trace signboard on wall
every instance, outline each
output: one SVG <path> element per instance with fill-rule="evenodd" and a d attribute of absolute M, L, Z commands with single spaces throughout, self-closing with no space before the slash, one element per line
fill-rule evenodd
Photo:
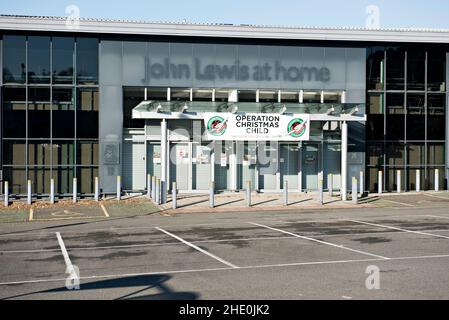
<path fill-rule="evenodd" d="M 205 113 L 204 121 L 206 130 L 207 139 L 214 141 L 219 140 L 242 141 L 308 141 L 310 138 L 310 118 L 308 114 L 285 115 L 264 113 L 266 114 L 249 113 L 243 114 L 221 113 Z"/>

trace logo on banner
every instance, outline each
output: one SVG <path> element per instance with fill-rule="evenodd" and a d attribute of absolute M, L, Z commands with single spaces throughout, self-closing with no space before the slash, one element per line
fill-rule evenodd
<path fill-rule="evenodd" d="M 207 129 L 210 134 L 214 136 L 222 136 L 226 132 L 227 126 L 226 122 L 227 122 L 225 119 L 219 116 L 214 116 L 209 120 L 207 125 Z"/>
<path fill-rule="evenodd" d="M 287 130 L 289 135 L 295 138 L 299 138 L 303 136 L 306 133 L 307 129 L 307 122 L 300 118 L 294 118 L 288 125 Z"/>

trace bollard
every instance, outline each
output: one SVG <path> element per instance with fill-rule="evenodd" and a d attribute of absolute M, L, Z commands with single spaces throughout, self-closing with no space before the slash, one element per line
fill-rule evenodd
<path fill-rule="evenodd" d="M 152 182 L 151 191 L 152 198 L 155 202 L 156 198 L 156 179 L 157 179 L 154 175 L 152 178 Z"/>
<path fill-rule="evenodd" d="M 155 197 L 154 199 L 155 203 L 159 205 L 160 203 L 160 179 L 156 179 L 155 190 Z"/>
<path fill-rule="evenodd" d="M 116 197 L 119 202 L 121 199 L 121 176 L 117 176 L 116 191 Z"/>
<path fill-rule="evenodd" d="M 284 206 L 288 206 L 288 182 L 286 179 L 284 182 Z"/>
<path fill-rule="evenodd" d="M 150 174 L 148 175 L 147 176 L 147 199 L 150 200 L 151 198 L 151 183 L 152 177 L 151 179 L 151 174 Z"/>
<path fill-rule="evenodd" d="M 214 208 L 215 204 L 214 206 L 214 182 L 212 181 L 210 182 L 209 195 L 209 206 L 210 208 Z"/>
<path fill-rule="evenodd" d="M 319 194 L 319 204 L 322 205 L 324 204 L 323 189 L 323 181 L 321 177 L 318 182 Z"/>
<path fill-rule="evenodd" d="M 420 170 L 418 170 L 420 169 L 416 170 L 416 192 L 420 192 L 421 188 L 420 187 Z"/>
<path fill-rule="evenodd" d="M 402 189 L 401 182 L 402 182 L 401 175 L 401 171 L 399 170 L 397 170 L 397 193 L 401 193 Z"/>
<path fill-rule="evenodd" d="M 382 171 L 379 171 L 378 174 L 378 193 L 381 194 L 383 193 L 383 175 Z"/>
<path fill-rule="evenodd" d="M 440 188 L 439 187 L 439 169 L 435 169 L 435 191 L 438 192 L 439 192 Z"/>
<path fill-rule="evenodd" d="M 99 178 L 97 177 L 95 177 L 95 181 L 94 190 L 95 194 L 94 198 L 95 196 L 95 201 L 99 202 Z"/>
<path fill-rule="evenodd" d="M 354 177 L 353 176 L 352 183 L 352 200 L 353 204 L 358 204 L 358 189 L 357 191 L 358 184 L 357 179 Z"/>
<path fill-rule="evenodd" d="M 251 207 L 251 181 L 247 181 L 246 195 L 246 199 L 247 207 Z"/>
<path fill-rule="evenodd" d="M 365 193 L 364 190 L 365 186 L 364 185 L 364 172 L 362 171 L 360 171 L 360 191 L 361 197 L 363 197 Z"/>
<path fill-rule="evenodd" d="M 9 185 L 8 181 L 5 181 L 4 186 L 4 206 L 7 207 L 9 206 Z"/>
<path fill-rule="evenodd" d="M 73 188 L 72 186 L 73 194 L 73 203 L 76 203 L 77 201 L 77 178 L 73 178 Z"/>
<path fill-rule="evenodd" d="M 50 182 L 50 203 L 53 204 L 55 203 L 55 196 L 54 191 L 55 193 L 54 184 L 54 179 L 51 179 Z"/>
<path fill-rule="evenodd" d="M 173 182 L 172 192 L 173 202 L 173 209 L 177 209 L 177 186 L 176 182 Z"/>
<path fill-rule="evenodd" d="M 328 184 L 329 196 L 332 197 L 333 197 L 333 174 L 329 174 L 328 177 Z"/>
<path fill-rule="evenodd" d="M 27 183 L 27 204 L 30 205 L 32 204 L 32 193 L 31 184 L 31 180 L 28 180 Z"/>

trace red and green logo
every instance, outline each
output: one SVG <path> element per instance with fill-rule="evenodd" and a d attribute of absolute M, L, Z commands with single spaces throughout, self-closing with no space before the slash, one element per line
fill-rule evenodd
<path fill-rule="evenodd" d="M 222 136 L 226 131 L 227 127 L 226 123 L 227 121 L 221 117 L 219 116 L 214 116 L 209 120 L 207 125 L 207 129 L 209 133 L 215 136 Z"/>
<path fill-rule="evenodd" d="M 303 136 L 306 133 L 307 129 L 307 122 L 300 118 L 296 118 L 291 121 L 290 122 L 287 129 L 288 130 L 288 134 L 295 138 L 299 138 Z"/>

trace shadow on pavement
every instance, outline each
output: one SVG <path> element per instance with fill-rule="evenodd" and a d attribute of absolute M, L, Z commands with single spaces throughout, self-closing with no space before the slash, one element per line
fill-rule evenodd
<path fill-rule="evenodd" d="M 120 300 L 195 300 L 199 298 L 199 294 L 192 292 L 175 292 L 165 283 L 173 277 L 169 275 L 142 275 L 140 276 L 134 276 L 112 279 L 110 279 L 80 284 L 80 290 L 69 290 L 65 287 L 62 287 L 12 296 L 4 298 L 6 300 L 27 297 L 38 294 L 67 292 L 70 293 L 82 293 L 83 291 L 92 290 L 117 289 L 129 288 L 133 290 L 125 295 L 115 299 Z M 155 289 L 159 291 L 159 293 L 140 296 L 135 296 L 138 294 L 150 289 Z"/>

